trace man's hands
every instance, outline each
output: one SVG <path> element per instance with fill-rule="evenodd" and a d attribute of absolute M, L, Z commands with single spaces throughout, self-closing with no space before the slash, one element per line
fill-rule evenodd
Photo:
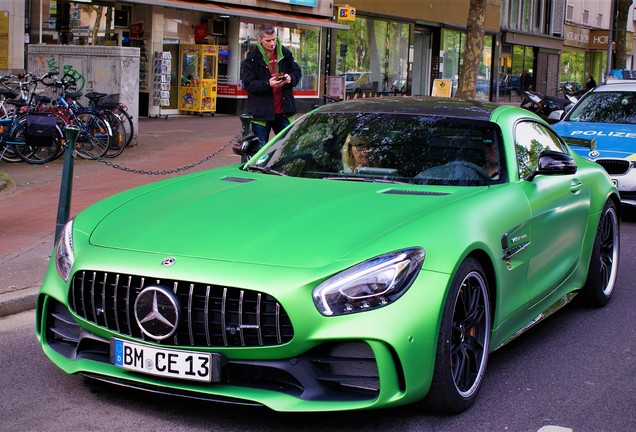
<path fill-rule="evenodd" d="M 275 74 L 274 76 L 270 78 L 269 83 L 270 87 L 275 88 L 281 87 L 291 82 L 291 78 L 288 74 L 284 74 L 283 79 L 278 79 Z"/>

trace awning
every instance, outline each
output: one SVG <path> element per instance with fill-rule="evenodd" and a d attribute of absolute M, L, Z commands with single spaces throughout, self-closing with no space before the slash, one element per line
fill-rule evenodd
<path fill-rule="evenodd" d="M 318 18 L 318 17 L 278 11 L 269 9 L 264 10 L 242 7 L 230 6 L 183 0 L 128 0 L 128 2 L 148 5 L 169 7 L 178 9 L 212 13 L 220 15 L 228 15 L 263 20 L 275 25 L 290 27 L 291 24 L 347 30 L 350 26 L 337 23 L 327 18 Z"/>

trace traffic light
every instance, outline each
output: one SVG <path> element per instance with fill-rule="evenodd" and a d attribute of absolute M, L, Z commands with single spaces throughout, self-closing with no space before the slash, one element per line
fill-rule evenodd
<path fill-rule="evenodd" d="M 342 57 L 346 57 L 347 53 L 347 48 L 348 48 L 346 44 L 345 43 L 341 43 L 340 46 L 340 56 Z"/>

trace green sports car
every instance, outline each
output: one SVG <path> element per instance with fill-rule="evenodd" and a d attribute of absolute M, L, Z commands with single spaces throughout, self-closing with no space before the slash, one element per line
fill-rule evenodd
<path fill-rule="evenodd" d="M 37 333 L 45 354 L 64 371 L 128 387 L 215 401 L 264 406 L 280 411 L 317 411 L 367 409 L 419 403 L 439 412 L 461 412 L 472 405 L 483 382 L 489 354 L 578 295 L 594 307 L 609 302 L 618 271 L 620 218 L 619 194 L 600 165 L 575 155 L 544 121 L 522 108 L 442 98 L 401 97 L 356 100 L 326 105 L 306 114 L 258 151 L 258 140 L 247 136 L 234 150 L 250 159 L 245 163 L 177 177 L 116 194 L 81 212 L 62 229 L 37 301 Z"/>

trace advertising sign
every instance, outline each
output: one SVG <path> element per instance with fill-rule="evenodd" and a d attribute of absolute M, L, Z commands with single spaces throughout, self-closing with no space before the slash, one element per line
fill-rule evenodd
<path fill-rule="evenodd" d="M 433 85 L 432 96 L 445 97 L 451 97 L 452 87 L 452 80 L 444 79 L 434 79 Z"/>
<path fill-rule="evenodd" d="M 348 6 L 343 6 L 345 7 L 338 7 L 338 20 L 343 21 L 355 21 L 356 15 L 356 8 Z"/>

